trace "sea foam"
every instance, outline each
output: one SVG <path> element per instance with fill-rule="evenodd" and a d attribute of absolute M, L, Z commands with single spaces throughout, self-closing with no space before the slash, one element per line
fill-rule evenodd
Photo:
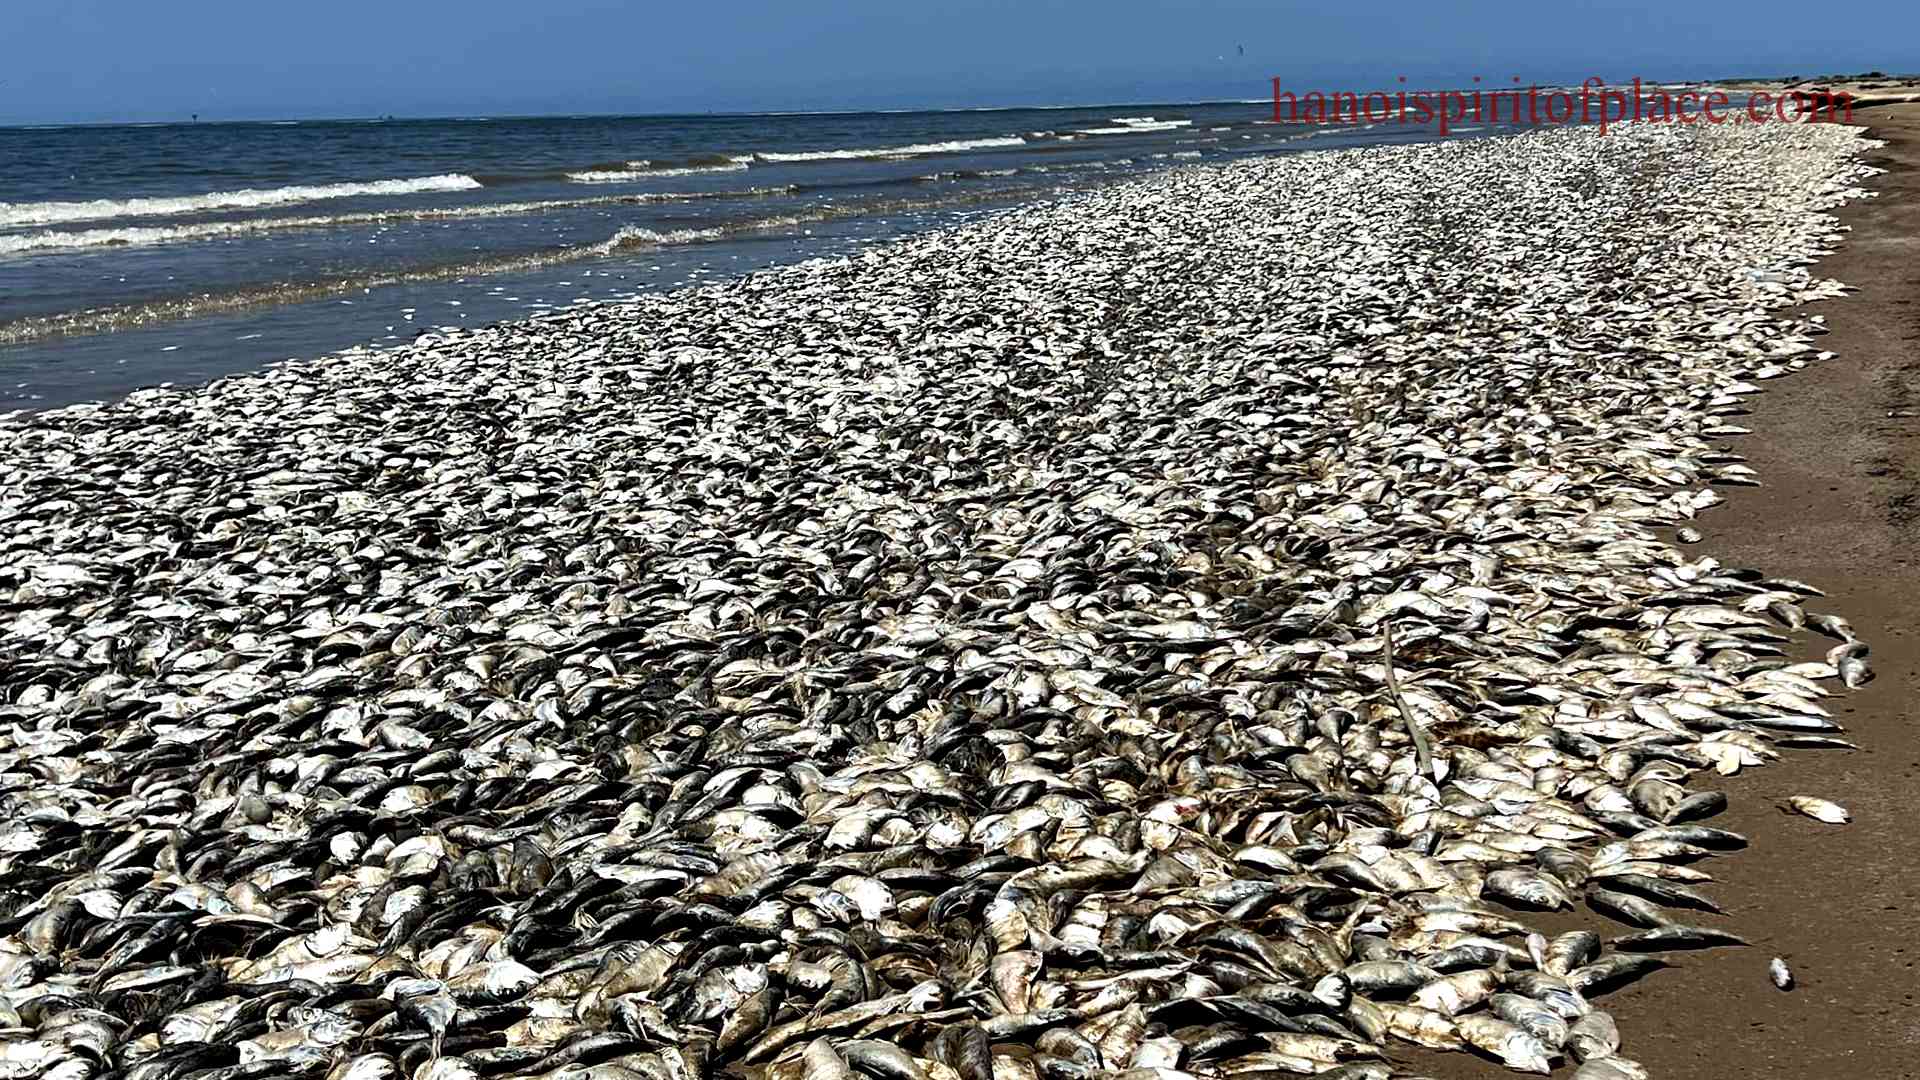
<path fill-rule="evenodd" d="M 165 216 L 293 204 L 337 198 L 471 190 L 482 186 L 479 181 L 463 174 L 444 174 L 424 177 L 316 185 L 300 185 L 266 189 L 249 189 L 184 196 L 131 198 L 62 202 L 0 203 L 0 228 L 134 217 Z"/>
<path fill-rule="evenodd" d="M 604 206 L 608 207 L 729 198 L 756 199 L 790 194 L 789 187 L 763 187 L 739 190 L 704 192 L 666 192 L 421 209 L 365 212 L 323 216 L 260 218 L 167 225 L 131 225 L 68 230 L 47 230 L 0 235 L 0 256 L 60 251 L 74 251 L 235 238 L 290 230 L 344 228 L 419 222 L 451 221 L 513 216 Z"/>
<path fill-rule="evenodd" d="M 645 161 L 628 162 L 628 168 L 587 170 L 567 173 L 569 181 L 584 183 L 611 183 L 641 181 L 656 178 L 748 170 L 750 158 L 743 157 L 731 159 L 725 163 L 679 166 L 655 166 Z"/>
<path fill-rule="evenodd" d="M 661 247 L 702 242 L 718 239 L 725 235 L 723 230 L 716 228 L 686 229 L 669 230 L 664 232 L 637 226 L 624 226 L 610 238 L 592 249 L 602 254 L 611 254 L 625 249 Z"/>
<path fill-rule="evenodd" d="M 964 152 L 971 150 L 1021 147 L 1026 145 L 1026 140 L 1016 136 L 1005 136 L 907 145 L 881 148 L 849 149 L 832 149 L 813 151 L 781 152 L 761 152 L 754 155 L 757 160 L 771 163 L 873 158 L 904 157 L 930 154 Z"/>
<path fill-rule="evenodd" d="M 1113 117 L 1114 126 L 1078 129 L 1078 134 L 1089 135 L 1134 134 L 1170 130 L 1187 127 L 1192 124 L 1192 120 L 1162 120 L 1149 116 L 1144 117 Z"/>

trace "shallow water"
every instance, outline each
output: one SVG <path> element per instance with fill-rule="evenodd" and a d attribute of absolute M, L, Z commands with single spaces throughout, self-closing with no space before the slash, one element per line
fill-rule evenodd
<path fill-rule="evenodd" d="M 112 396 L 154 382 L 189 382 L 358 344 L 401 342 L 434 325 L 471 325 L 840 251 L 967 216 L 1169 165 L 1432 137 L 1423 127 L 1309 128 L 1268 124 L 1270 105 L 1248 103 L 817 115 L 601 117 L 0 128 L 0 407 L 41 407 Z"/>

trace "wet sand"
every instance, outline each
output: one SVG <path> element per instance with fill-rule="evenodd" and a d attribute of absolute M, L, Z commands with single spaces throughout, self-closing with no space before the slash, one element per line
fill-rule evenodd
<path fill-rule="evenodd" d="M 1913 696 L 1920 656 L 1915 608 L 1920 599 L 1920 208 L 1920 103 L 1873 108 L 1859 117 L 1886 146 L 1863 159 L 1889 171 L 1864 182 L 1879 197 L 1853 201 L 1837 214 L 1854 231 L 1841 250 L 1821 262 L 1815 272 L 1857 287 L 1850 296 L 1797 310 L 1824 316 L 1832 331 L 1820 344 L 1839 355 L 1822 365 L 1770 383 L 1738 423 L 1755 431 L 1728 445 L 1758 471 L 1763 487 L 1722 489 L 1729 501 L 1694 522 L 1706 538 L 1693 552 L 1815 584 L 1829 596 L 1807 607 L 1844 615 L 1871 645 L 1875 682 L 1827 702 L 1860 751 L 1790 751 L 1785 762 L 1722 781 L 1732 806 L 1709 823 L 1748 834 L 1752 847 L 1704 865 L 1717 879 L 1707 890 L 1728 907 L 1727 917 L 1690 920 L 1727 927 L 1753 941 L 1753 947 L 1670 954 L 1677 966 L 1598 1000 L 1617 1017 L 1626 1039 L 1621 1052 L 1646 1064 L 1654 1077 L 1693 1080 L 1852 1077 L 1891 1080 L 1920 1076 L 1920 826 L 1913 803 L 1920 788 L 1920 742 Z M 1405 1063 L 1442 1079 L 1512 1075 L 1498 1065 L 1448 1053 Z M 1777 808 L 1796 793 L 1830 798 L 1854 812 L 1852 825 L 1828 826 Z M 1769 983 L 1766 965 L 1774 955 L 1787 959 L 1799 983 L 1785 994 Z M 1562 922 L 1618 935 L 1627 929 L 1585 914 Z M 1815 637 L 1805 655 L 1812 659 L 1834 642 Z"/>
<path fill-rule="evenodd" d="M 1858 288 L 1845 299 L 1807 306 L 1833 329 L 1822 341 L 1838 357 L 1806 374 L 1774 382 L 1742 423 L 1757 432 L 1736 443 L 1765 486 L 1730 492 L 1728 505 L 1701 517 L 1702 548 L 1728 562 L 1807 580 L 1830 593 L 1824 609 L 1844 614 L 1873 646 L 1874 683 L 1834 701 L 1835 715 L 1853 731 L 1860 752 L 1806 751 L 1780 767 L 1744 773 L 1727 786 L 1734 805 L 1717 823 L 1749 833 L 1750 851 L 1714 864 L 1733 921 L 1755 948 L 1702 954 L 1614 999 L 1618 1017 L 1637 1042 L 1629 1050 L 1662 1077 L 1920 1077 L 1920 830 L 1912 803 L 1920 781 L 1920 740 L 1913 725 L 1920 567 L 1914 543 L 1920 507 L 1920 216 L 1920 104 L 1899 104 L 1863 112 L 1858 118 L 1889 145 L 1864 159 L 1889 171 L 1866 182 L 1879 197 L 1851 202 L 1837 214 L 1854 232 L 1816 271 Z M 1829 797 L 1853 810 L 1854 824 L 1834 827 L 1778 812 L 1776 804 L 1794 793 Z M 1801 985 L 1789 994 L 1767 981 L 1766 961 L 1786 957 Z"/>

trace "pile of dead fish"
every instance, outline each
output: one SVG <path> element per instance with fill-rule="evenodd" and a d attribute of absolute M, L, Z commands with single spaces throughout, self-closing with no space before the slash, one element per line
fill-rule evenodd
<path fill-rule="evenodd" d="M 1595 1080 L 1641 1076 L 1601 998 L 1685 949 L 1735 942 L 1693 862 L 1745 842 L 1715 826 L 1715 777 L 1838 740 L 1823 697 L 1866 676 L 1865 647 L 1808 585 L 1722 564 L 1669 541 L 1724 485 L 1752 482 L 1725 438 L 1758 383 L 1816 361 L 1817 322 L 1779 320 L 1778 308 L 1838 291 L 1805 270 L 1838 236 L 1829 215 L 1865 174 L 1849 129 L 1780 126 L 1533 135 L 1183 169 L 867 251 L 679 292 L 0 423 L 0 1078 L 525 1077 L 940 1080 L 1328 1076 L 1350 1080 L 1417 1071 L 1417 1044 Z M 1531 934 L 1527 911 L 1582 905 L 1625 923 L 1605 933 Z M 1839 641 L 1827 662 L 1789 662 L 1790 641 L 1819 630 Z"/>

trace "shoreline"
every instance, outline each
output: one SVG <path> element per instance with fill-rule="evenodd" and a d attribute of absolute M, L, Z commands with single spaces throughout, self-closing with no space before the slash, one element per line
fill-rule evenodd
<path fill-rule="evenodd" d="M 1832 331 L 1818 342 L 1838 356 L 1818 369 L 1773 384 L 1743 421 L 1756 432 L 1728 444 L 1757 470 L 1763 486 L 1739 490 L 1697 522 L 1707 553 L 1819 584 L 1872 645 L 1876 681 L 1849 694 L 1835 712 L 1856 734 L 1860 752 L 1802 754 L 1788 767 L 1744 773 L 1728 785 L 1734 796 L 1726 827 L 1750 832 L 1754 847 L 1714 867 L 1740 926 L 1755 948 L 1711 954 L 1624 992 L 1616 999 L 1622 1024 L 1639 1034 L 1634 1048 L 1658 1076 L 1768 1080 L 1824 1075 L 1920 1077 L 1914 1049 L 1920 1042 L 1920 831 L 1913 826 L 1912 796 L 1920 782 L 1920 744 L 1911 697 L 1920 674 L 1920 571 L 1915 496 L 1920 487 L 1920 277 L 1920 104 L 1877 106 L 1858 118 L 1870 136 L 1889 143 L 1864 159 L 1889 170 L 1862 185 L 1879 193 L 1835 211 L 1852 231 L 1840 249 L 1812 268 L 1853 288 L 1849 295 L 1785 312 L 1823 317 Z M 1835 798 L 1855 812 L 1853 824 L 1835 829 L 1777 811 L 1778 802 L 1801 792 Z M 1764 964 L 1771 955 L 1786 955 L 1802 985 L 1785 995 L 1768 984 Z"/>
<path fill-rule="evenodd" d="M 1728 887 L 1743 866 L 1782 866 L 1792 830 L 1770 834 L 1750 796 L 1716 817 L 1714 767 L 1758 765 L 1779 738 L 1903 681 L 1896 658 L 1861 695 L 1768 659 L 1783 612 L 1859 612 L 1794 583 L 1715 572 L 1716 547 L 1663 541 L 1748 473 L 1713 445 L 1758 378 L 1817 384 L 1819 339 L 1782 304 L 1828 292 L 1799 266 L 1837 241 L 1824 214 L 1858 185 L 1860 147 L 1839 130 L 1567 131 L 1181 169 L 832 260 L 402 347 L 0 422 L 0 587 L 11 588 L 0 753 L 37 758 L 34 822 L 7 835 L 8 912 L 30 911 L 33 887 L 78 875 L 50 846 L 71 831 L 114 853 L 117 876 L 0 949 L 14 969 L 59 988 L 373 1002 L 249 1051 L 310 1067 L 350 1052 L 424 1058 L 431 1008 L 516 1003 L 464 1020 L 453 1050 L 502 1071 L 583 1045 L 666 1075 L 769 1063 L 793 1075 L 813 1018 L 909 1046 L 936 1080 L 1036 1077 L 1033 1050 L 1086 1066 L 1301 1068 L 1408 1055 L 1394 1033 L 1494 1051 L 1529 1069 L 1560 1049 L 1487 1013 L 1408 1012 L 1397 1000 L 1445 981 L 1431 1008 L 1508 978 L 1536 1001 L 1617 1011 L 1630 1057 L 1662 1070 L 1664 1015 L 1636 1012 L 1675 972 L 1602 996 L 1633 956 L 1564 936 L 1530 954 L 1525 931 L 1565 932 L 1584 916 L 1523 914 L 1691 861 L 1728 838 L 1687 823 L 1752 829 L 1756 853 L 1711 863 L 1724 904 L 1760 902 Z M 152 870 L 246 907 L 185 966 L 127 967 L 148 949 L 113 950 L 118 893 Z M 1751 783 L 1804 785 L 1834 751 L 1798 751 Z M 1239 1035 L 1150 1033 L 1279 1016 L 1266 1051 Z M 1765 962 L 1758 948 L 1677 954 L 1680 973 Z M 615 986 L 661 990 L 638 1021 L 610 1006 Z M 384 979 L 408 1004 L 358 1039 Z M 846 1069 L 832 1041 L 806 1046 L 807 1070 Z M 1447 775 L 1428 778 L 1410 750 L 1426 732 Z M 1497 1076 L 1497 1066 L 1459 1052 L 1434 1068 Z"/>
<path fill-rule="evenodd" d="M 1842 246 L 1810 269 L 1849 286 L 1847 295 L 1777 312 L 1779 318 L 1820 317 L 1832 331 L 1816 340 L 1836 358 L 1768 385 L 1738 421 L 1755 431 L 1722 444 L 1757 471 L 1760 487 L 1728 489 L 1727 500 L 1691 523 L 1705 537 L 1692 551 L 1818 585 L 1871 644 L 1876 680 L 1845 695 L 1834 709 L 1861 749 L 1802 753 L 1780 767 L 1746 771 L 1722 781 L 1731 805 L 1714 823 L 1749 836 L 1752 846 L 1710 864 L 1732 927 L 1750 939 L 1752 948 L 1703 951 L 1605 998 L 1628 1037 L 1623 1049 L 1656 1076 L 1702 1080 L 1800 1080 L 1808 1076 L 1920 1077 L 1913 1047 L 1920 1042 L 1920 890 L 1920 831 L 1912 828 L 1910 797 L 1920 779 L 1920 740 L 1909 696 L 1920 682 L 1920 552 L 1913 548 L 1920 517 L 1920 280 L 1912 269 L 1920 252 L 1920 103 L 1877 104 L 1855 124 L 1889 145 L 1866 153 L 1863 162 L 1889 170 L 1861 183 L 1877 197 L 1854 200 L 1832 212 L 1850 231 Z M 1855 814 L 1852 824 L 1834 828 L 1780 810 L 1784 800 L 1803 793 L 1836 799 Z M 1420 1067 L 1438 1080 L 1483 1080 L 1487 1068 L 1449 1055 L 1424 1055 Z M 1787 958 L 1798 985 L 1785 994 L 1770 984 L 1766 965 L 1773 955 Z M 1793 650 L 1797 659 L 1817 659 L 1829 641 L 1817 638 Z"/>
<path fill-rule="evenodd" d="M 335 141 L 318 128 L 274 127 L 254 138 L 213 131 L 140 135 L 114 163 L 70 177 L 37 163 L 99 154 L 106 135 L 57 131 L 26 139 L 0 222 L 0 408 L 46 409 L 164 382 L 188 385 L 253 364 L 320 355 L 361 344 L 392 346 L 432 323 L 472 326 L 858 248 L 894 236 L 1192 161 L 1300 150 L 1301 133 L 1272 130 L 1249 107 L 1192 104 L 1170 119 L 1106 108 L 1038 113 L 867 114 L 836 120 L 800 116 L 777 122 L 695 118 L 675 122 L 527 120 L 476 129 L 447 122 L 418 131 L 414 161 L 387 161 L 387 136 L 365 132 Z M 1419 139 L 1419 132 L 1312 131 L 1317 146 Z M 278 160 L 309 160 L 295 175 L 276 172 Z M 143 172 L 171 178 L 141 184 Z"/>

